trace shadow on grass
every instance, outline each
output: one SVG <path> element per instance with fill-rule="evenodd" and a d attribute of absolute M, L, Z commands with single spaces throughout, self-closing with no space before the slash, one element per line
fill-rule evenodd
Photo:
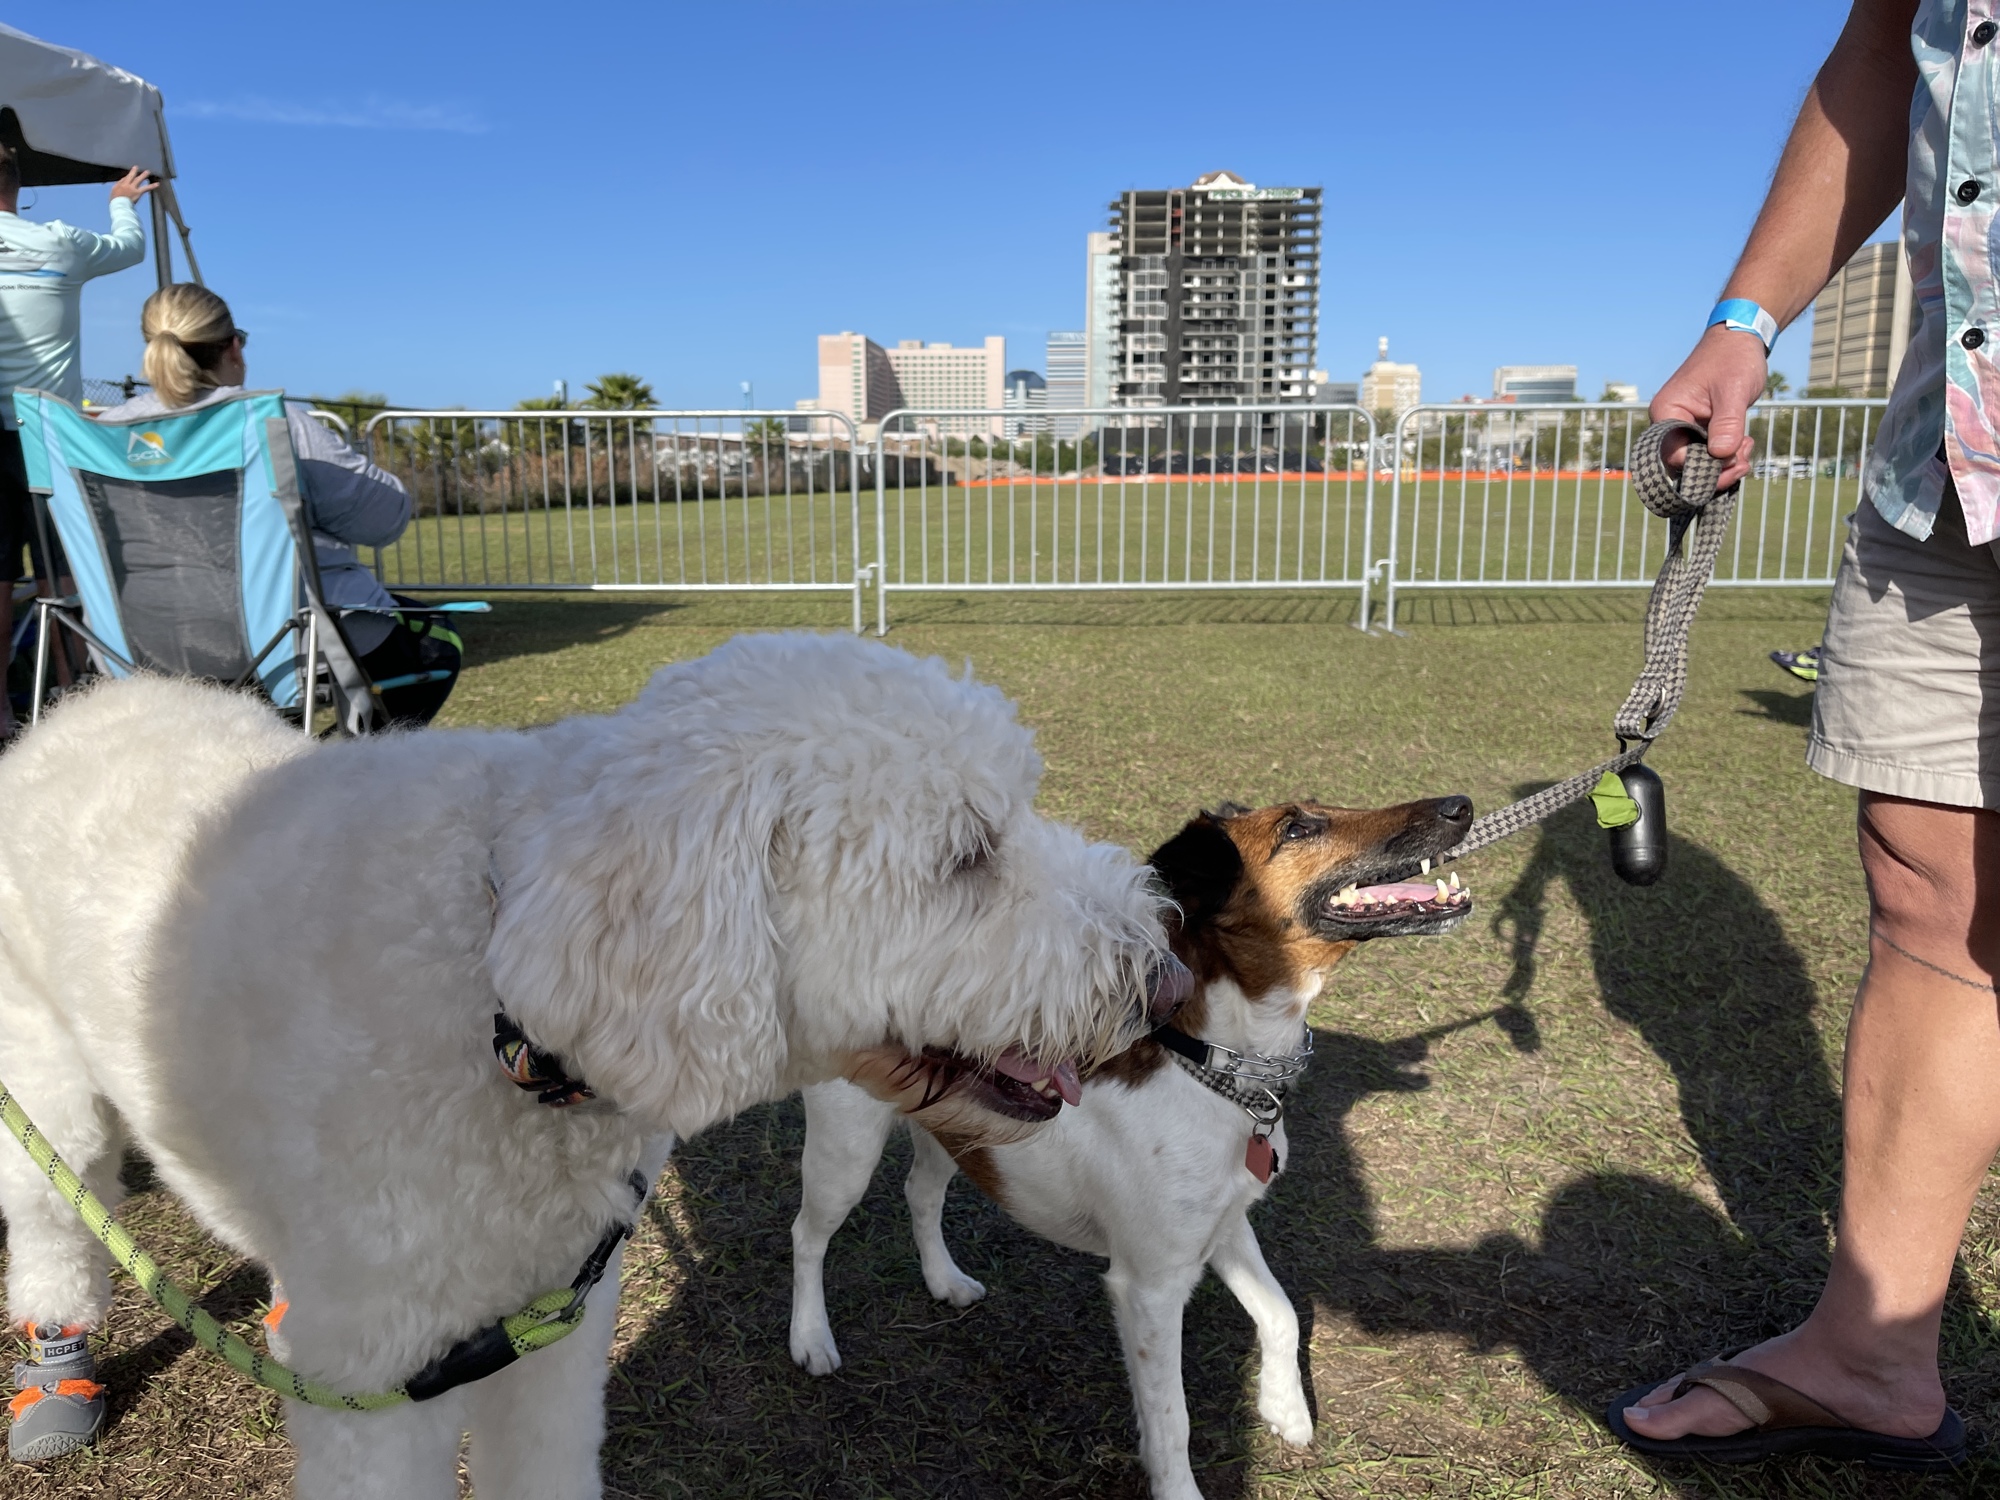
<path fill-rule="evenodd" d="M 1628 888 L 1611 875 L 1601 832 L 1580 808 L 1544 824 L 1534 857 L 1493 918 L 1514 952 L 1506 993 L 1519 1004 L 1531 997 L 1550 886 L 1561 881 L 1588 923 L 1592 961 L 1605 1008 L 1635 1028 L 1675 1075 L 1681 1120 L 1723 1205 L 1722 1213 L 1680 1187 L 1632 1173 L 1596 1172 L 1565 1185 L 1545 1209 L 1538 1243 L 1494 1235 L 1468 1251 L 1361 1252 L 1369 1280 L 1358 1298 L 1338 1279 L 1324 1293 L 1370 1331 L 1453 1333 L 1477 1351 L 1514 1346 L 1547 1387 L 1597 1420 L 1609 1398 L 1648 1379 L 1663 1379 L 1699 1360 L 1739 1349 L 1791 1327 L 1811 1309 L 1827 1267 L 1828 1233 L 1837 1206 L 1840 1140 L 1839 1096 L 1810 1016 L 1816 996 L 1801 957 L 1753 888 L 1700 846 L 1674 838 L 1666 878 L 1653 889 Z M 1890 1480 L 1849 1466 L 1804 1462 L 1732 1474 L 1675 1463 L 1652 1465 L 1659 1481 L 1689 1495 L 1969 1493 L 2000 1478 L 1985 1462 L 1936 1491 L 1933 1481 Z M 1946 1354 L 1987 1322 L 1956 1275 L 1947 1313 Z M 1946 1373 L 1961 1409 L 1976 1413 L 1992 1404 L 1992 1372 L 1962 1368 Z"/>
<path fill-rule="evenodd" d="M 1722 1213 L 1680 1187 L 1631 1173 L 1596 1172 L 1569 1183 L 1548 1203 L 1537 1244 L 1502 1234 L 1465 1251 L 1414 1250 L 1362 1254 L 1369 1275 L 1355 1296 L 1338 1280 L 1322 1292 L 1369 1330 L 1451 1333 L 1479 1351 L 1515 1346 L 1544 1384 L 1594 1417 L 1618 1391 L 1784 1330 L 1809 1310 L 1826 1267 L 1826 1227 L 1836 1206 L 1840 1136 L 1838 1095 L 1810 1015 L 1817 999 L 1804 962 L 1756 891 L 1700 845 L 1673 838 L 1666 877 L 1655 888 L 1626 887 L 1610 870 L 1603 834 L 1579 807 L 1544 824 L 1531 860 L 1492 918 L 1514 961 L 1504 993 L 1523 1006 L 1533 997 L 1550 889 L 1561 883 L 1585 919 L 1598 989 L 1609 1013 L 1635 1028 L 1675 1076 L 1681 1121 L 1722 1204 Z M 1662 1465 L 1658 1477 L 1670 1485 L 1689 1482 L 1686 1466 Z M 1608 1084 L 1603 1099 L 1616 1134 L 1619 1094 Z M 1667 1123 L 1635 1118 L 1625 1123 L 1635 1133 L 1652 1133 Z"/>
<path fill-rule="evenodd" d="M 1795 692 L 1767 689 L 1743 689 L 1741 695 L 1756 705 L 1755 709 L 1739 709 L 1738 713 L 1754 717 L 1762 717 L 1781 724 L 1801 728 L 1811 728 L 1814 698 L 1813 691 Z"/>
<path fill-rule="evenodd" d="M 97 1377 L 105 1387 L 107 1423 L 116 1423 L 129 1408 L 137 1404 L 157 1377 L 196 1347 L 191 1335 L 171 1324 L 142 1343 L 100 1360 Z M 227 1326 L 246 1318 L 265 1302 L 271 1285 L 269 1274 L 248 1261 L 238 1262 L 223 1279 L 196 1300 L 198 1307 Z M 205 1360 L 212 1357 L 205 1352 L 198 1357 Z"/>
<path fill-rule="evenodd" d="M 490 615 L 464 617 L 453 624 L 465 641 L 468 665 L 481 665 L 525 657 L 547 656 L 578 647 L 598 645 L 613 641 L 644 625 L 661 622 L 688 608 L 685 603 L 672 599 L 614 600 L 595 598 L 557 598 L 500 594 L 489 597 L 493 607 Z"/>

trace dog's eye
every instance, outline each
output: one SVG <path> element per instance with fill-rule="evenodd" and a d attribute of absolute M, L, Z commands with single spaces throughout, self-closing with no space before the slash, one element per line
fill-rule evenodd
<path fill-rule="evenodd" d="M 950 874 L 957 875 L 974 873 L 984 870 L 990 863 L 993 851 L 982 841 L 963 853 L 954 861 Z"/>
<path fill-rule="evenodd" d="M 1326 825 L 1323 821 L 1315 819 L 1295 818 L 1287 821 L 1282 827 L 1280 837 L 1285 843 L 1316 837 L 1324 831 Z"/>

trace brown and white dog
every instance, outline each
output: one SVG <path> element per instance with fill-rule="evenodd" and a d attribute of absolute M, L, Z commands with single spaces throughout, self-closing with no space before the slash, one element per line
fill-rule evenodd
<path fill-rule="evenodd" d="M 1247 1215 L 1286 1160 L 1281 1094 L 1311 1051 L 1305 1015 L 1335 965 L 1365 939 L 1446 932 L 1471 911 L 1470 893 L 1429 876 L 1430 863 L 1463 839 L 1473 811 L 1463 796 L 1366 811 L 1305 802 L 1200 814 L 1149 861 L 1181 913 L 1168 927 L 1173 950 L 1194 974 L 1194 993 L 1166 1027 L 1080 1079 L 1042 1081 L 1040 1092 L 1081 1095 L 1049 1125 L 1017 1144 L 965 1146 L 927 1131 L 923 1110 L 907 1115 L 916 1151 L 905 1189 L 926 1285 L 936 1298 L 965 1307 L 985 1290 L 956 1266 L 941 1236 L 942 1201 L 957 1168 L 1021 1224 L 1055 1243 L 1109 1258 L 1107 1279 L 1135 1399 L 1142 1457 L 1156 1500 L 1199 1500 L 1186 1449 L 1189 1427 L 1181 1376 L 1182 1308 L 1206 1267 L 1212 1267 L 1256 1321 L 1261 1349 L 1258 1413 L 1286 1443 L 1309 1443 L 1313 1426 L 1299 1375 L 1297 1314 L 1265 1262 Z M 812 1374 L 825 1376 L 841 1365 L 824 1302 L 823 1261 L 829 1240 L 864 1193 L 899 1113 L 848 1082 L 807 1087 L 802 1208 L 795 1222 L 791 1355 Z"/>

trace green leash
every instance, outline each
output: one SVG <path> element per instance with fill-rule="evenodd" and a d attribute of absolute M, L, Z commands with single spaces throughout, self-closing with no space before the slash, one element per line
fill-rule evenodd
<path fill-rule="evenodd" d="M 602 1276 L 612 1253 L 634 1227 L 631 1223 L 611 1231 L 599 1242 L 571 1287 L 546 1293 L 517 1313 L 458 1343 L 403 1385 L 387 1392 L 348 1394 L 306 1377 L 254 1349 L 200 1308 L 132 1238 L 58 1154 L 0 1082 L 0 1119 L 55 1188 L 71 1205 L 115 1260 L 170 1318 L 201 1345 L 258 1384 L 313 1406 L 352 1411 L 373 1411 L 433 1397 L 498 1370 L 515 1359 L 560 1341 L 581 1325 L 588 1291 Z M 640 1179 L 635 1186 L 642 1200 L 646 1184 Z"/>

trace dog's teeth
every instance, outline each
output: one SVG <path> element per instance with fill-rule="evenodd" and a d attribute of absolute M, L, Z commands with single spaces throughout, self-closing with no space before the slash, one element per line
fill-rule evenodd
<path fill-rule="evenodd" d="M 1430 858 L 1426 857 L 1420 861 L 1420 869 L 1421 873 L 1429 874 L 1431 868 L 1432 862 Z"/>
<path fill-rule="evenodd" d="M 1449 899 L 1449 891 L 1444 879 L 1438 879 L 1436 883 L 1437 896 L 1440 901 L 1445 901 Z"/>
<path fill-rule="evenodd" d="M 1455 891 L 1458 890 L 1460 885 L 1456 871 L 1450 873 L 1449 882 L 1449 888 Z"/>

